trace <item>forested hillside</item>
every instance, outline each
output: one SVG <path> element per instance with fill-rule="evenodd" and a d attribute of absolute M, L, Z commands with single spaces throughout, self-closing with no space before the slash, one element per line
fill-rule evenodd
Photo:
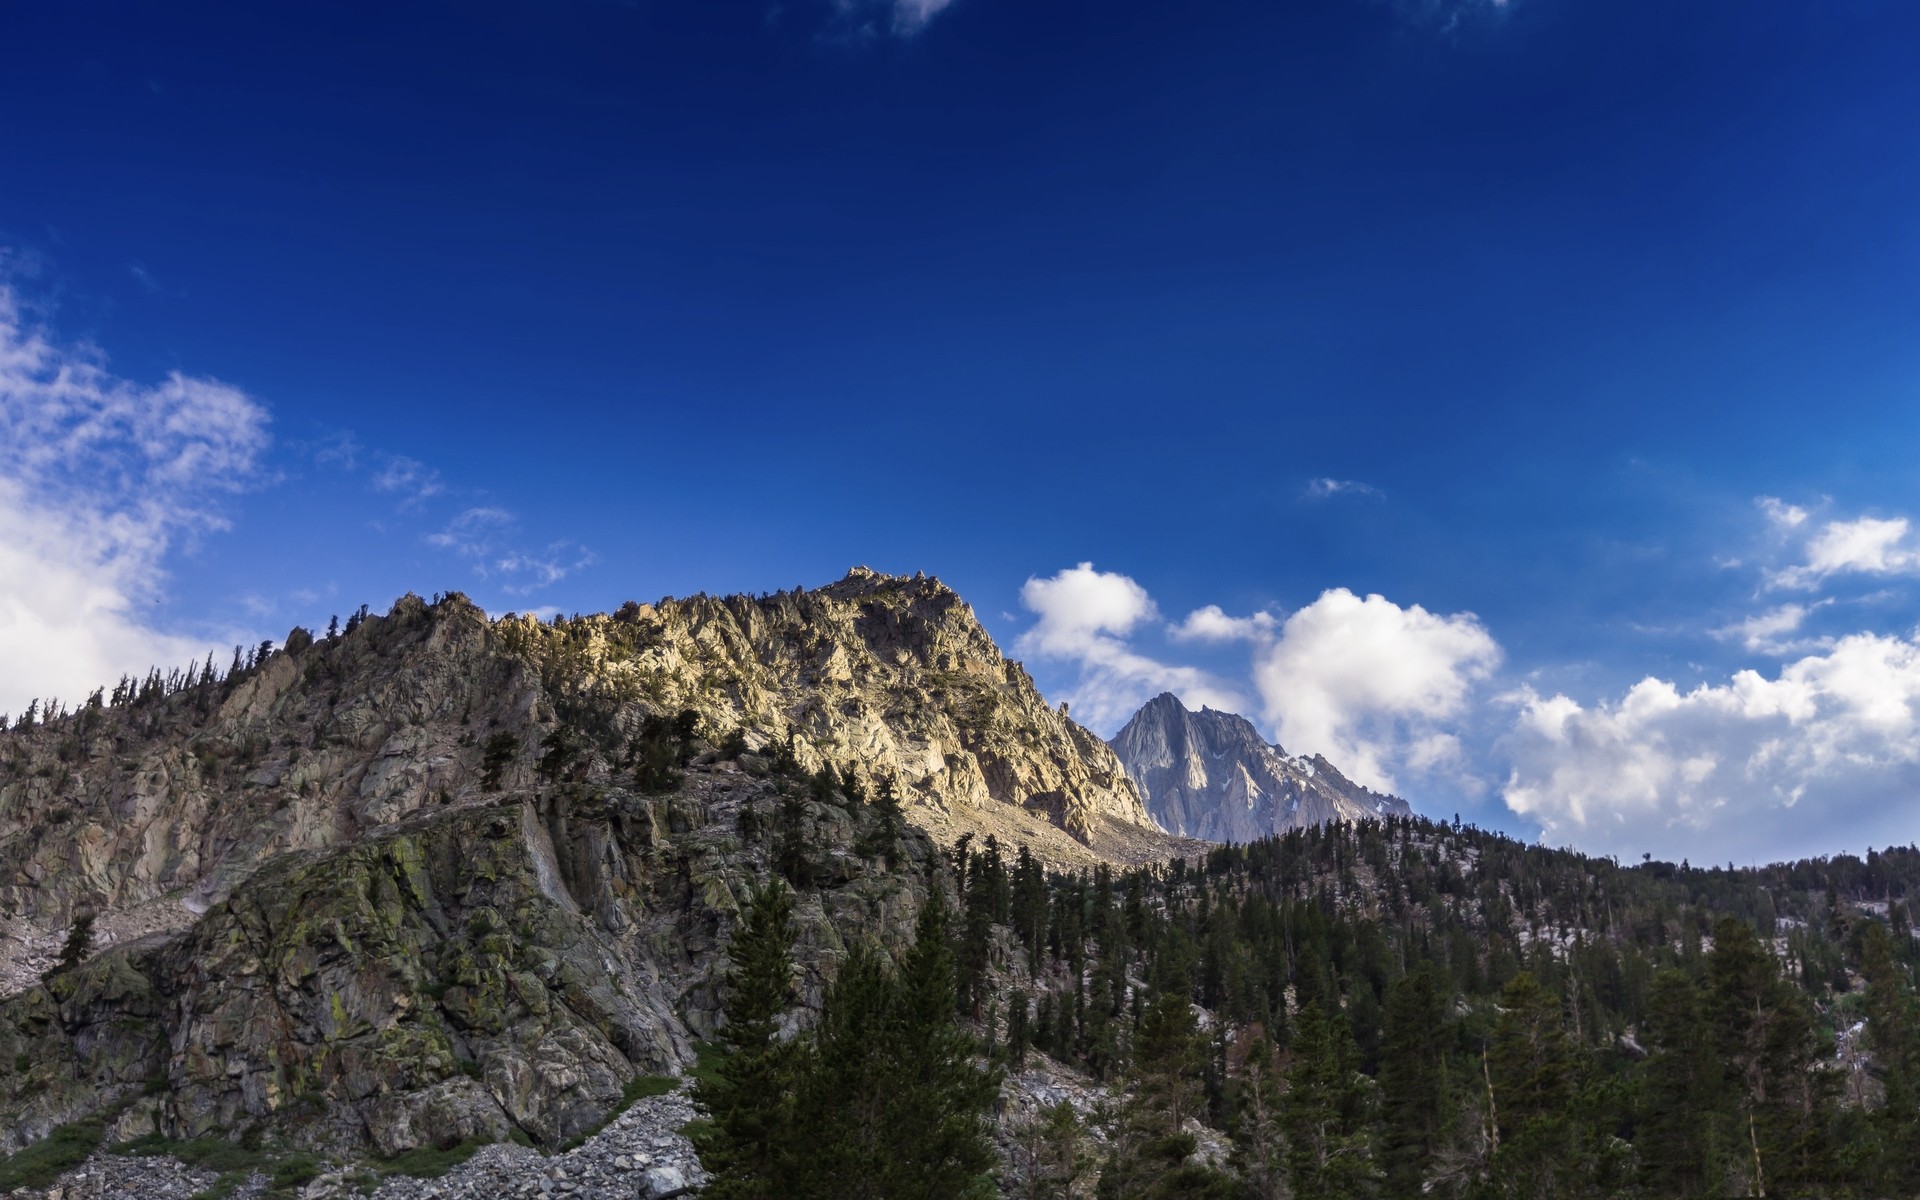
<path fill-rule="evenodd" d="M 1913 938 L 1905 899 L 1920 881 L 1920 854 L 1911 847 L 1754 870 L 1612 863 L 1445 824 L 1395 819 L 1298 831 L 1163 868 L 1047 879 L 1025 858 L 1005 866 L 996 847 L 966 848 L 960 1005 L 986 1022 L 998 1056 L 1016 1069 L 1036 1051 L 1075 1063 L 1117 1087 L 1098 1185 L 1099 1196 L 1533 1196 L 1912 1195 L 1920 1188 Z M 1006 961 L 994 967 L 992 923 L 1015 931 Z M 1232 1152 L 1209 1155 L 1203 1125 L 1226 1134 Z"/>
<path fill-rule="evenodd" d="M 1913 1196 L 1920 1193 L 1920 1031 L 1909 898 L 1920 882 L 1914 847 L 1758 869 L 1613 862 L 1411 817 L 1341 822 L 1205 851 L 1118 818 L 1138 802 L 1111 752 L 1055 712 L 938 584 L 858 575 L 822 592 L 624 609 L 610 618 L 492 621 L 456 596 L 236 656 L 235 666 L 130 680 L 74 710 L 40 705 L 0 737 L 0 945 L 37 948 L 1 961 L 0 1181 L 51 1181 L 83 1161 L 121 1171 L 131 1154 L 240 1155 L 247 1170 L 317 1176 L 307 1195 L 515 1195 L 563 1159 L 608 1178 L 637 1167 L 607 1139 L 699 1099 L 714 1196 L 1499 1197 Z M 422 1191 L 390 1180 L 468 1154 L 499 1175 Z M 649 1137 L 694 1162 L 680 1121 Z"/>

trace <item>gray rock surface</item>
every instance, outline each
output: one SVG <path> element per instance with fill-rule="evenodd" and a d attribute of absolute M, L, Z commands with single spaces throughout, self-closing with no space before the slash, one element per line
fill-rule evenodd
<path fill-rule="evenodd" d="M 1110 742 L 1145 799 L 1150 814 L 1169 834 L 1212 841 L 1242 843 L 1290 829 L 1333 821 L 1353 821 L 1411 814 L 1409 804 L 1397 797 L 1378 793 L 1351 782 L 1321 756 L 1295 757 L 1265 741 L 1247 718 L 1207 708 L 1192 713 L 1175 695 L 1165 693 L 1148 702 Z"/>
<path fill-rule="evenodd" d="M 680 1076 L 717 1023 L 726 943 L 746 889 L 769 875 L 776 837 L 797 836 L 808 880 L 796 907 L 800 1001 L 813 1010 L 852 940 L 897 952 L 909 938 L 941 840 L 991 832 L 1059 867 L 1192 851 L 1157 830 L 1113 751 L 1043 700 L 1019 664 L 1004 659 L 962 600 L 935 580 L 856 572 L 818 591 L 666 601 L 563 622 L 488 617 L 463 598 L 405 599 L 336 638 L 305 637 L 233 676 L 0 733 L 0 1154 L 31 1144 L 67 1122 L 113 1113 L 110 1140 L 251 1136 L 351 1165 L 453 1140 L 523 1138 L 551 1153 L 599 1127 L 637 1075 Z M 704 729 L 682 778 L 644 782 L 647 729 L 690 708 Z M 884 853 L 870 796 L 883 778 L 898 779 L 910 828 Z M 97 913 L 93 949 L 77 967 L 46 975 L 77 914 Z M 647 1161 L 630 1187 L 668 1188 L 682 1161 Z M 826 764 L 859 784 L 824 796 L 800 776 Z M 798 764 L 782 778 L 770 769 L 788 747 Z M 481 1165 L 520 1153 L 504 1146 L 487 1150 Z"/>

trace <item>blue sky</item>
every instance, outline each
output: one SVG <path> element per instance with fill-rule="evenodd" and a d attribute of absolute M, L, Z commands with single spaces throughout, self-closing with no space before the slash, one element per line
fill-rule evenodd
<path fill-rule="evenodd" d="M 1043 684 L 1104 733 L 1159 688 L 1244 709 L 1292 751 L 1320 751 L 1422 808 L 1612 854 L 1747 860 L 1911 841 L 1920 806 L 1920 646 L 1916 646 L 1920 269 L 1920 74 L 1910 70 L 1920 11 L 1896 0 L 1505 0 L 1162 3 L 640 0 L 634 3 L 7 7 L 0 15 L 7 150 L 0 162 L 0 709 L 139 666 L 418 592 L 462 588 L 491 609 L 605 610 L 630 597 L 819 585 L 855 563 L 946 578 Z"/>

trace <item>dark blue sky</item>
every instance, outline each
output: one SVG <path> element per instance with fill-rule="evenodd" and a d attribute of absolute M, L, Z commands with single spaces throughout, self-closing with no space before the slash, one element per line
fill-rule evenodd
<path fill-rule="evenodd" d="M 193 636 L 306 622 L 408 590 L 466 589 L 491 608 L 606 609 L 629 597 L 821 584 L 854 563 L 941 574 L 1057 694 L 1125 703 L 1162 679 L 1101 649 L 1208 672 L 1275 731 L 1344 727 L 1415 800 L 1608 848 L 1591 820 L 1509 812 L 1501 792 L 1555 776 L 1513 741 L 1523 687 L 1617 716 L 1641 676 L 1720 687 L 1745 667 L 1767 679 L 1850 633 L 1903 641 L 1916 618 L 1903 540 L 1783 584 L 1777 574 L 1818 555 L 1818 530 L 1913 509 L 1920 262 L 1920 9 L 1897 0 L 1450 0 L 1175 3 L 955 0 L 912 29 L 881 0 L 856 5 L 638 0 L 633 3 L 137 6 L 82 3 L 0 8 L 6 153 L 0 157 L 0 240 L 23 321 L 72 355 L 104 354 L 118 380 L 218 377 L 269 412 L 272 436 L 238 494 L 202 497 L 232 528 L 170 526 L 168 549 L 125 587 L 146 627 Z M 1095 643 L 1042 642 L 1021 585 L 1083 562 L 1139 582 L 1168 622 L 1204 605 L 1284 619 L 1334 587 L 1443 615 L 1469 614 L 1499 649 L 1460 702 L 1359 700 L 1315 725 L 1247 672 L 1271 644 L 1176 641 L 1152 618 L 1075 626 Z M 1462 741 L 1457 768 L 1411 767 L 1408 747 L 1437 729 Z M 1726 631 L 1793 604 L 1805 611 L 1771 647 Z M 1671 784 L 1633 821 L 1688 825 Z M 1832 849 L 1885 835 L 1836 815 Z M 1756 497 L 1804 507 L 1804 524 L 1769 522 Z"/>

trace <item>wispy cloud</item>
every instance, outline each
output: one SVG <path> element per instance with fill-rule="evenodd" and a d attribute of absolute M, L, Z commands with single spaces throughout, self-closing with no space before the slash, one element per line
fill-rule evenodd
<path fill-rule="evenodd" d="M 1861 517 L 1851 520 L 1826 521 L 1805 543 L 1803 561 L 1768 574 L 1769 587 L 1810 591 L 1836 576 L 1855 574 L 1875 576 L 1908 576 L 1920 574 L 1920 546 L 1910 536 L 1913 527 L 1906 517 L 1879 518 Z"/>
<path fill-rule="evenodd" d="M 311 455 L 313 462 L 318 465 L 335 467 L 350 472 L 357 470 L 364 447 L 352 432 L 343 430 L 331 432 L 304 447 Z"/>
<path fill-rule="evenodd" d="M 884 34 L 899 37 L 911 37 L 921 32 L 933 19 L 952 5 L 953 0 L 834 0 L 835 17 L 842 29 L 859 37 L 870 37 Z"/>
<path fill-rule="evenodd" d="M 1502 20 L 1520 5 L 1520 0 L 1385 0 L 1403 18 L 1415 25 L 1443 34 L 1458 33 L 1473 24 Z"/>
<path fill-rule="evenodd" d="M 1714 635 L 1723 640 L 1736 641 L 1748 651 L 1778 656 L 1829 647 L 1834 639 L 1795 637 L 1812 613 L 1833 603 L 1829 598 L 1810 605 L 1792 603 L 1778 606 L 1715 630 Z"/>
<path fill-rule="evenodd" d="M 159 662 L 184 662 L 205 655 L 211 642 L 155 626 L 147 612 L 166 586 L 168 554 L 178 542 L 225 529 L 222 498 L 257 482 L 269 442 L 267 410 L 244 391 L 213 379 L 175 372 L 152 384 L 114 375 L 104 354 L 90 346 L 66 343 L 28 318 L 12 282 L 0 278 L 0 664 L 0 708 L 16 711 L 31 697 L 55 692 L 74 700 L 101 683 Z"/>
<path fill-rule="evenodd" d="M 424 538 L 428 544 L 468 560 L 477 576 L 498 581 L 502 590 L 511 595 L 526 595 L 556 583 L 598 561 L 597 555 L 590 549 L 572 541 L 560 540 L 535 551 L 514 548 L 508 540 L 520 522 L 512 512 L 495 506 L 470 507 L 454 517 L 443 529 Z"/>
<path fill-rule="evenodd" d="M 514 523 L 514 515 L 498 507 L 474 507 L 461 512 L 441 531 L 427 536 L 426 543 L 468 558 L 485 559 L 493 553 L 493 543 L 498 532 Z"/>
<path fill-rule="evenodd" d="M 1338 497 L 1384 499 L 1384 493 L 1376 487 L 1361 481 L 1321 477 L 1309 481 L 1304 491 L 1305 498 L 1315 501 L 1324 501 Z"/>
<path fill-rule="evenodd" d="M 128 263 L 128 270 L 130 275 L 140 287 L 150 295 L 159 296 L 168 294 L 168 290 L 141 264 L 137 262 Z"/>
<path fill-rule="evenodd" d="M 376 491 L 400 494 L 403 505 L 415 504 L 442 494 L 446 489 L 439 471 L 414 458 L 402 455 L 382 454 L 379 458 L 379 467 L 372 479 L 372 486 Z"/>

